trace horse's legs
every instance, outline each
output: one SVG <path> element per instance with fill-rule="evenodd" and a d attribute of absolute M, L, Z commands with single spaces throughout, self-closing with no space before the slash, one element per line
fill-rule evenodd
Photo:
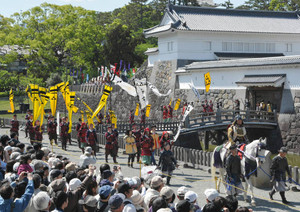
<path fill-rule="evenodd" d="M 224 175 L 225 173 L 225 169 L 224 168 L 220 168 L 220 180 L 224 186 L 225 188 L 225 193 L 226 191 L 226 187 Z M 219 188 L 220 190 L 220 186 L 219 184 Z"/>
<path fill-rule="evenodd" d="M 250 185 L 251 197 L 251 205 L 255 206 L 256 204 L 253 190 L 253 186 L 251 181 L 251 177 L 253 176 L 251 176 L 248 181 L 249 185 Z"/>
<path fill-rule="evenodd" d="M 248 202 L 247 194 L 248 186 L 248 180 L 245 176 L 245 182 L 244 195 L 244 201 Z"/>

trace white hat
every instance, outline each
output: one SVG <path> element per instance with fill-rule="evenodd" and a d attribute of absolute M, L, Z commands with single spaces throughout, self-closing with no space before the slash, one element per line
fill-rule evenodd
<path fill-rule="evenodd" d="M 11 146 L 7 146 L 3 149 L 6 151 L 12 151 L 12 147 Z"/>
<path fill-rule="evenodd" d="M 50 151 L 47 147 L 43 147 L 40 149 L 44 152 L 45 156 L 49 156 L 47 155 L 51 152 Z"/>
<path fill-rule="evenodd" d="M 167 199 L 173 198 L 172 197 L 174 193 L 174 192 L 170 187 L 166 186 L 162 188 L 160 192 L 160 195 L 165 197 Z"/>
<path fill-rule="evenodd" d="M 173 211 L 169 208 L 162 208 L 157 211 L 158 212 L 171 212 Z"/>
<path fill-rule="evenodd" d="M 13 152 L 10 156 L 11 161 L 12 160 L 16 160 L 17 157 L 21 155 L 19 152 Z"/>
<path fill-rule="evenodd" d="M 20 162 L 16 162 L 13 166 L 13 171 L 16 172 L 17 172 L 18 168 L 20 164 Z"/>
<path fill-rule="evenodd" d="M 150 184 L 151 188 L 155 188 L 158 187 L 164 183 L 163 179 L 161 178 L 163 177 L 157 176 L 156 176 L 151 179 L 151 183 Z"/>
<path fill-rule="evenodd" d="M 212 201 L 217 197 L 219 196 L 219 194 L 217 190 L 215 189 L 206 189 L 204 192 L 205 195 L 207 200 L 211 202 Z"/>
<path fill-rule="evenodd" d="M 191 191 L 189 191 L 185 194 L 184 199 L 190 201 L 188 202 L 193 203 L 197 200 L 198 196 L 195 192 Z"/>
<path fill-rule="evenodd" d="M 92 148 L 89 146 L 88 146 L 85 148 L 85 152 L 83 153 L 87 154 L 91 154 L 92 152 Z"/>
<path fill-rule="evenodd" d="M 45 192 L 41 191 L 37 193 L 33 198 L 33 204 L 35 209 L 38 210 L 44 210 L 48 208 L 50 199 L 49 194 L 48 196 L 47 192 Z"/>
<path fill-rule="evenodd" d="M 141 205 L 143 203 L 144 199 L 142 195 L 136 190 L 133 190 L 133 195 L 132 193 L 131 199 L 134 205 Z"/>
<path fill-rule="evenodd" d="M 81 184 L 81 181 L 77 178 L 72 179 L 69 183 L 69 187 L 71 191 L 75 191 Z"/>
<path fill-rule="evenodd" d="M 183 186 L 182 186 L 178 188 L 177 193 L 178 196 L 184 196 L 189 190 L 187 187 Z"/>

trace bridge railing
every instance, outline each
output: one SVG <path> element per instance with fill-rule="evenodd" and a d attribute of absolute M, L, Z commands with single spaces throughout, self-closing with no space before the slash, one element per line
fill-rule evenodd
<path fill-rule="evenodd" d="M 236 116 L 236 115 L 240 115 L 245 122 L 261 122 L 276 123 L 277 121 L 277 116 L 276 112 L 259 111 L 251 110 L 220 110 L 220 109 L 215 112 L 199 113 L 197 113 L 192 116 L 188 117 L 185 123 L 185 127 L 188 128 L 198 126 L 209 125 L 224 123 L 229 123 L 233 122 Z"/>

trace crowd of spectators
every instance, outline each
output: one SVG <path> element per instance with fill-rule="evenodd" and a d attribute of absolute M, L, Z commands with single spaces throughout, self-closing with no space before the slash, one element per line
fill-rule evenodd
<path fill-rule="evenodd" d="M 206 198 L 207 205 L 198 205 L 199 198 L 196 192 L 184 186 L 174 190 L 170 187 L 165 185 L 165 179 L 161 176 L 155 176 L 149 180 L 149 185 L 141 177 L 124 176 L 120 167 L 112 168 L 107 164 L 101 164 L 100 167 L 96 167 L 96 160 L 92 153 L 91 147 L 86 147 L 85 152 L 81 158 L 79 164 L 74 163 L 64 156 L 51 152 L 48 148 L 44 147 L 39 143 L 34 143 L 34 145 L 26 145 L 20 142 L 16 136 L 12 139 L 6 135 L 0 137 L 0 160 L 1 164 L 0 173 L 0 212 L 19 212 L 24 211 L 29 212 L 52 211 L 59 212 L 63 211 L 70 212 L 122 212 L 149 212 L 216 212 L 220 211 L 235 212 L 241 212 L 252 211 L 247 208 L 238 208 L 238 200 L 233 196 L 221 197 L 215 189 L 206 189 L 201 198 Z"/>

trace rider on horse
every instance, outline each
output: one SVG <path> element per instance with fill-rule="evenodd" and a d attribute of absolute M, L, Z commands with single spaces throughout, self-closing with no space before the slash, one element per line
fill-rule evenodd
<path fill-rule="evenodd" d="M 248 139 L 246 134 L 246 130 L 243 124 L 244 124 L 243 121 L 242 117 L 239 115 L 238 114 L 235 118 L 234 122 L 232 124 L 228 129 L 228 140 L 230 144 L 231 145 L 237 143 L 237 144 L 244 143 L 248 144 Z"/>

